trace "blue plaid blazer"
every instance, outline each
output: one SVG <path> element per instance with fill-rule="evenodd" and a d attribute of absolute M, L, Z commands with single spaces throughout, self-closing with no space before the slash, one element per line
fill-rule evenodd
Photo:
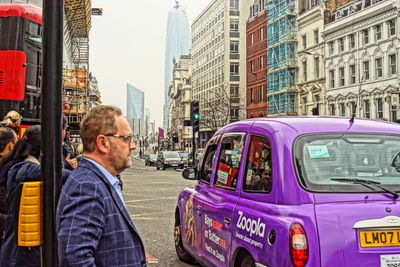
<path fill-rule="evenodd" d="M 79 163 L 79 167 L 72 172 L 62 189 L 57 209 L 56 224 L 58 239 L 58 253 L 60 266 L 74 266 L 78 267 L 89 266 L 119 267 L 128 266 L 146 266 L 143 242 L 118 194 L 106 178 L 96 166 L 87 160 L 83 159 Z"/>

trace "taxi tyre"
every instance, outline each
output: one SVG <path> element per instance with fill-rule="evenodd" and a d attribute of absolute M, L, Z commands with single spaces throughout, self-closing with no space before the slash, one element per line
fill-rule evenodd
<path fill-rule="evenodd" d="M 163 170 L 167 169 L 166 168 L 164 164 L 162 164 L 162 168 L 161 166 L 162 170 Z"/>
<path fill-rule="evenodd" d="M 178 257 L 180 261 L 187 263 L 194 263 L 195 261 L 195 259 L 184 249 L 182 241 L 181 228 L 179 216 L 179 212 L 177 212 L 175 218 L 174 237 L 174 243 L 176 252 Z"/>
<path fill-rule="evenodd" d="M 160 168 L 158 164 L 156 162 L 156 169 L 159 170 Z"/>
<path fill-rule="evenodd" d="M 234 267 L 256 267 L 255 262 L 251 255 L 246 251 L 241 251 L 237 257 L 235 261 Z"/>

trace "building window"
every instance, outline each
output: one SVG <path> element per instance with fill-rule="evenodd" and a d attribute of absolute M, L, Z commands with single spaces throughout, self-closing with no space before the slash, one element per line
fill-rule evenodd
<path fill-rule="evenodd" d="M 370 101 L 368 100 L 364 100 L 364 117 L 366 118 L 370 118 Z"/>
<path fill-rule="evenodd" d="M 254 102 L 254 96 L 253 98 L 254 95 L 253 88 L 250 88 L 250 104 L 253 104 Z"/>
<path fill-rule="evenodd" d="M 349 35 L 349 47 L 350 49 L 354 49 L 355 47 L 355 36 L 356 35 L 353 34 Z"/>
<path fill-rule="evenodd" d="M 303 61 L 305 62 L 302 62 L 303 68 L 303 77 L 304 81 L 307 81 L 307 61 Z"/>
<path fill-rule="evenodd" d="M 334 88 L 335 86 L 335 74 L 334 70 L 330 70 L 329 73 L 329 77 L 330 81 L 329 86 L 330 84 L 330 88 Z"/>
<path fill-rule="evenodd" d="M 307 42 L 306 35 L 303 35 L 301 36 L 302 40 L 303 49 L 306 49 L 307 47 Z"/>
<path fill-rule="evenodd" d="M 338 42 L 339 52 L 343 52 L 344 50 L 344 40 L 345 39 L 342 38 L 338 39 Z"/>
<path fill-rule="evenodd" d="M 344 86 L 345 84 L 345 74 L 344 67 L 340 67 L 342 68 L 339 68 L 339 86 Z"/>
<path fill-rule="evenodd" d="M 230 22 L 230 31 L 233 32 L 238 32 L 239 30 L 239 20 L 237 19 L 231 19 Z M 251 42 L 252 44 L 254 43 L 252 42 Z"/>
<path fill-rule="evenodd" d="M 339 112 L 340 112 L 339 116 L 345 116 L 345 104 L 343 103 L 339 103 Z"/>
<path fill-rule="evenodd" d="M 393 54 L 389 55 L 390 72 L 390 75 L 394 75 L 397 74 L 397 58 L 396 54 Z"/>
<path fill-rule="evenodd" d="M 263 27 L 259 29 L 259 39 L 260 41 L 264 39 L 264 28 Z"/>
<path fill-rule="evenodd" d="M 383 77 L 382 58 L 378 58 L 375 60 L 376 70 L 376 76 L 377 78 L 381 78 Z"/>
<path fill-rule="evenodd" d="M 381 25 L 377 25 L 374 27 L 375 31 L 375 41 L 381 40 L 382 36 L 382 32 Z"/>
<path fill-rule="evenodd" d="M 353 116 L 353 113 L 355 116 L 356 110 L 356 103 L 355 101 L 351 101 L 350 104 L 350 116 Z"/>
<path fill-rule="evenodd" d="M 260 70 L 263 69 L 264 64 L 263 61 L 263 56 L 260 56 L 259 59 L 259 68 Z"/>
<path fill-rule="evenodd" d="M 397 106 L 394 100 L 394 99 L 393 95 L 390 100 L 391 102 L 391 121 L 396 121 L 397 119 Z"/>
<path fill-rule="evenodd" d="M 253 73 L 254 71 L 254 62 L 252 59 L 250 62 L 250 72 Z"/>
<path fill-rule="evenodd" d="M 237 41 L 231 41 L 230 44 L 230 53 L 239 53 L 239 42 Z"/>
<path fill-rule="evenodd" d="M 389 32 L 389 36 L 392 36 L 396 34 L 396 22 L 395 20 L 391 20 L 388 22 Z"/>
<path fill-rule="evenodd" d="M 230 0 L 230 10 L 239 10 L 239 0 Z"/>
<path fill-rule="evenodd" d="M 239 96 L 239 86 L 237 85 L 231 85 L 230 88 L 230 96 L 237 97 Z"/>
<path fill-rule="evenodd" d="M 333 55 L 334 51 L 333 41 L 331 42 L 329 42 L 328 45 L 328 49 L 329 55 Z"/>
<path fill-rule="evenodd" d="M 350 84 L 355 84 L 356 82 L 356 74 L 355 65 L 353 64 L 349 66 L 350 76 Z"/>
<path fill-rule="evenodd" d="M 319 70 L 320 72 L 319 68 L 320 70 L 319 65 L 320 65 L 319 61 L 319 57 L 315 58 L 314 59 L 314 68 L 315 78 L 319 78 L 320 77 L 320 73 Z"/>
<path fill-rule="evenodd" d="M 383 103 L 382 98 L 377 98 L 376 100 L 377 114 L 377 118 L 379 119 L 383 118 Z"/>
<path fill-rule="evenodd" d="M 302 101 L 303 99 L 303 106 L 302 104 L 303 110 L 303 115 L 307 115 L 307 97 L 303 97 Z"/>
<path fill-rule="evenodd" d="M 250 45 L 253 45 L 254 43 L 254 33 L 251 33 L 250 36 Z"/>
<path fill-rule="evenodd" d="M 335 104 L 330 104 L 330 111 L 332 116 L 335 116 L 336 115 Z"/>
<path fill-rule="evenodd" d="M 231 120 L 238 120 L 239 118 L 239 109 L 237 108 L 231 108 L 230 110 L 230 114 Z"/>
<path fill-rule="evenodd" d="M 319 30 L 317 29 L 318 30 L 314 30 L 314 43 L 315 45 L 319 44 Z"/>
<path fill-rule="evenodd" d="M 230 63 L 230 75 L 239 75 L 239 63 Z"/>
<path fill-rule="evenodd" d="M 362 41 L 363 45 L 365 45 L 369 43 L 369 33 L 368 29 L 364 29 L 366 30 L 362 30 Z"/>
<path fill-rule="evenodd" d="M 370 79 L 370 74 L 369 61 L 364 61 L 363 63 L 364 79 L 365 81 Z"/>

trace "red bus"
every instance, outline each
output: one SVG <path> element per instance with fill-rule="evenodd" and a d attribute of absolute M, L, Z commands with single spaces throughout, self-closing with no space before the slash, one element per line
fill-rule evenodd
<path fill-rule="evenodd" d="M 9 110 L 17 110 L 23 117 L 22 124 L 26 125 L 30 125 L 39 123 L 40 111 L 40 95 L 42 36 L 42 9 L 36 6 L 28 4 L 0 4 L 0 121 Z"/>

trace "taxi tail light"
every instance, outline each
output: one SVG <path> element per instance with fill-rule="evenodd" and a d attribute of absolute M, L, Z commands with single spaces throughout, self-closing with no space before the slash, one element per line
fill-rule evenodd
<path fill-rule="evenodd" d="M 290 248 L 291 258 L 292 262 L 295 267 L 302 267 L 306 265 L 308 260 L 308 255 L 309 255 L 307 239 L 306 234 L 302 225 L 298 223 L 293 223 L 290 228 Z"/>

